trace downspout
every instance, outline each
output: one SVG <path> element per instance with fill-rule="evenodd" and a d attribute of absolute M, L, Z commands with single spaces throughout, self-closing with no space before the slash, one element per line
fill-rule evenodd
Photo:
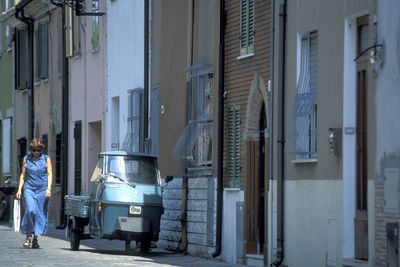
<path fill-rule="evenodd" d="M 28 40 L 29 62 L 28 61 L 29 68 L 29 82 L 28 87 L 30 88 L 30 92 L 28 98 L 28 109 L 30 113 L 30 117 L 28 121 L 28 129 L 29 133 L 28 140 L 32 140 L 34 136 L 34 93 L 33 82 L 34 78 L 33 59 L 34 53 L 33 55 L 34 50 L 33 45 L 33 27 L 34 19 L 27 17 L 25 17 L 23 8 L 24 6 L 16 8 L 15 17 L 27 25 L 28 31 Z M 18 15 L 21 14 L 21 16 Z"/>
<path fill-rule="evenodd" d="M 270 93 L 270 98 L 269 117 L 268 119 L 269 125 L 267 124 L 269 131 L 269 162 L 268 187 L 269 188 L 270 181 L 273 181 L 274 169 L 273 151 L 274 147 L 273 148 L 274 133 L 273 128 L 274 130 L 274 119 L 273 121 L 274 115 L 274 87 L 275 81 L 274 77 L 275 73 L 274 69 L 275 63 L 275 59 L 274 55 L 275 51 L 274 46 L 275 48 L 275 1 L 273 0 L 271 3 L 271 22 L 270 35 L 271 41 L 270 46 L 271 44 L 270 59 L 270 83 L 269 87 Z M 267 247 L 266 254 L 264 262 L 267 263 L 268 260 L 271 260 L 272 256 L 268 254 L 268 245 Z M 268 234 L 269 227 L 273 230 L 273 226 L 271 222 L 270 226 L 269 223 L 266 230 Z M 270 190 L 271 199 L 273 199 L 273 190 Z M 267 194 L 267 203 L 271 203 L 268 200 L 268 191 Z M 267 245 L 268 243 L 268 239 L 266 239 Z M 267 218 L 269 216 L 267 212 Z M 268 206 L 268 210 L 270 210 Z"/>
<path fill-rule="evenodd" d="M 149 106 L 149 0 L 145 0 L 144 3 L 144 96 L 143 101 L 144 99 L 143 112 L 143 133 L 142 148 L 144 153 L 149 153 L 149 147 L 147 143 L 148 138 L 149 138 L 148 134 L 148 130 L 149 122 L 148 124 Z"/>
<path fill-rule="evenodd" d="M 278 82 L 277 102 L 278 106 L 278 146 L 277 150 L 278 154 L 278 163 L 277 200 L 277 252 L 276 257 L 273 263 L 274 266 L 280 266 L 284 259 L 284 183 L 284 151 L 285 141 L 284 130 L 285 124 L 284 120 L 285 116 L 285 104 L 284 100 L 285 96 L 284 92 L 285 86 L 285 64 L 286 42 L 286 0 L 279 0 L 279 42 L 278 46 L 279 50 L 278 59 L 278 69 L 279 73 Z"/>
<path fill-rule="evenodd" d="M 65 20 L 66 22 L 65 13 L 65 5 L 55 3 L 54 0 L 50 0 L 52 4 L 53 4 L 61 8 L 62 16 L 62 50 L 63 56 L 62 69 L 63 73 L 62 80 L 62 122 L 61 145 L 61 159 L 62 165 L 61 173 L 62 177 L 61 182 L 61 196 L 60 221 L 60 225 L 55 228 L 59 229 L 63 229 L 66 227 L 65 204 L 64 196 L 66 195 L 68 182 L 68 120 L 69 94 L 68 89 L 69 85 L 68 80 L 68 60 L 66 54 L 66 39 Z"/>
<path fill-rule="evenodd" d="M 224 45 L 225 15 L 224 0 L 220 0 L 220 25 L 219 60 L 219 67 L 218 74 L 219 72 L 218 93 L 218 135 L 217 168 L 217 198 L 216 231 L 216 247 L 215 251 L 211 256 L 216 257 L 221 254 L 222 220 L 223 196 L 223 138 L 224 130 L 223 132 L 224 120 L 224 61 L 225 43 Z"/>

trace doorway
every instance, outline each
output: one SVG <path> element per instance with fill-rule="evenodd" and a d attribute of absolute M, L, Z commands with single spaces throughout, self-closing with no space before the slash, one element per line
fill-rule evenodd
<path fill-rule="evenodd" d="M 367 211 L 368 207 L 368 186 L 367 188 L 368 178 L 367 149 L 367 88 L 368 90 L 367 79 L 368 57 L 367 53 L 362 54 L 368 47 L 368 15 L 357 19 L 357 54 L 361 55 L 356 62 L 356 186 L 355 191 L 356 199 L 355 226 L 355 259 L 368 260 L 368 215 Z"/>
<path fill-rule="evenodd" d="M 268 186 L 266 179 L 266 166 L 265 162 L 266 157 L 265 136 L 266 123 L 265 106 L 263 103 L 259 118 L 258 133 L 257 140 L 247 140 L 247 160 L 246 183 L 245 197 L 246 213 L 246 226 L 245 230 L 246 236 L 246 254 L 264 254 L 266 247 L 265 240 L 267 240 L 266 236 L 267 222 L 266 217 L 267 213 L 266 210 L 267 206 L 266 199 L 267 186 Z"/>

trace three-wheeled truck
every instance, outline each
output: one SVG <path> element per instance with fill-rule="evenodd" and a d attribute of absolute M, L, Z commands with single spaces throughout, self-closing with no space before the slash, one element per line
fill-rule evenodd
<path fill-rule="evenodd" d="M 125 241 L 126 252 L 130 254 L 136 246 L 131 245 L 131 241 L 135 241 L 139 244 L 142 252 L 148 251 L 152 241 L 158 241 L 160 228 L 160 219 L 163 212 L 162 199 L 161 180 L 156 157 L 138 153 L 132 153 L 122 151 L 104 152 L 99 154 L 98 161 L 90 181 L 90 196 L 65 195 L 65 211 L 67 218 L 66 236 L 70 240 L 71 250 L 79 250 L 80 240 L 92 238 L 99 239 L 120 240 Z"/>

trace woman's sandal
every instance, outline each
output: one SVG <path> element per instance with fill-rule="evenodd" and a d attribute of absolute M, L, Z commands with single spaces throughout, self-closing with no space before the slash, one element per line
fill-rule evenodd
<path fill-rule="evenodd" d="M 29 235 L 27 235 L 25 240 L 23 244 L 23 247 L 28 248 L 30 247 L 31 240 L 31 236 Z"/>
<path fill-rule="evenodd" d="M 37 237 L 35 236 L 32 241 L 32 248 L 35 249 L 39 248 L 40 247 L 38 243 Z"/>

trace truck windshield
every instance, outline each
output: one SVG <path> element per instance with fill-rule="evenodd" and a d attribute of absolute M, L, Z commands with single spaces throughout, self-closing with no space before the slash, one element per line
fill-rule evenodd
<path fill-rule="evenodd" d="M 114 156 L 108 156 L 108 159 L 106 169 L 106 173 L 110 173 L 124 180 L 129 183 L 134 184 L 158 184 L 158 174 L 157 170 L 156 161 L 154 158 L 138 157 Z"/>

